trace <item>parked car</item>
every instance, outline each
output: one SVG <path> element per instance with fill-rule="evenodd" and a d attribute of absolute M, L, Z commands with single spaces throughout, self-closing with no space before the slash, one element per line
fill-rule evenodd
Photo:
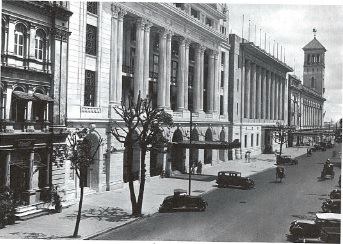
<path fill-rule="evenodd" d="M 328 199 L 322 203 L 322 208 L 323 212 L 332 213 L 340 213 L 341 211 L 341 199 Z"/>
<path fill-rule="evenodd" d="M 335 189 L 331 191 L 329 197 L 330 195 L 330 199 L 341 199 L 341 190 L 339 189 Z"/>
<path fill-rule="evenodd" d="M 326 151 L 326 145 L 325 145 L 321 143 L 319 144 L 315 144 L 314 147 L 316 150 L 317 151 L 321 150 L 322 151 Z"/>
<path fill-rule="evenodd" d="M 176 189 L 174 190 L 174 194 L 175 195 L 166 197 L 163 202 L 160 206 L 159 211 L 161 213 L 169 212 L 184 211 L 205 211 L 206 208 L 208 204 L 207 203 L 201 196 L 189 196 L 185 190 L 180 189 Z"/>
<path fill-rule="evenodd" d="M 333 213 L 317 213 L 316 215 L 316 219 L 314 220 L 308 220 L 304 219 L 292 221 L 289 230 L 290 233 L 289 238 L 293 241 L 298 241 L 299 239 L 310 238 L 318 238 L 320 235 L 321 228 L 326 227 L 340 227 L 341 214 Z"/>
<path fill-rule="evenodd" d="M 298 160 L 296 159 L 291 158 L 291 156 L 289 155 L 276 155 L 276 163 L 277 165 L 284 164 L 289 164 L 293 165 L 298 164 Z"/>
<path fill-rule="evenodd" d="M 240 172 L 232 171 L 220 171 L 219 173 L 218 171 L 218 176 L 216 182 L 218 185 L 218 187 L 240 187 L 244 189 L 249 189 L 254 187 L 254 181 L 251 179 L 247 177 L 242 177 Z"/>
<path fill-rule="evenodd" d="M 331 179 L 333 179 L 335 174 L 333 167 L 333 164 L 329 163 L 330 164 L 324 164 L 323 171 L 322 169 L 321 175 L 321 179 L 325 179 L 327 177 L 325 176 L 330 176 Z"/>

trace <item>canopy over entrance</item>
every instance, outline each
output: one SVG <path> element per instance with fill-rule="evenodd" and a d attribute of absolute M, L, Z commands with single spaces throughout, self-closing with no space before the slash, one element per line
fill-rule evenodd
<path fill-rule="evenodd" d="M 240 148 L 241 146 L 241 144 L 238 139 L 237 139 L 232 142 L 220 141 L 189 141 L 173 142 L 169 143 L 173 146 L 184 148 L 204 149 L 227 149 Z"/>

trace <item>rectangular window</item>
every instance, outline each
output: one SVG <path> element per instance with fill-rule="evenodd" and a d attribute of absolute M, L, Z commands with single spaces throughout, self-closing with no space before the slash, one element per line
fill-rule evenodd
<path fill-rule="evenodd" d="M 221 33 L 225 35 L 226 33 L 226 27 L 222 26 L 220 27 Z"/>
<path fill-rule="evenodd" d="M 220 115 L 223 115 L 224 113 L 223 101 L 223 97 L 221 94 L 220 99 Z"/>
<path fill-rule="evenodd" d="M 254 135 L 255 134 L 251 134 L 251 147 L 253 147 Z"/>
<path fill-rule="evenodd" d="M 194 68 L 193 66 L 189 66 L 188 75 L 188 86 L 192 87 L 193 86 L 194 74 Z"/>
<path fill-rule="evenodd" d="M 174 84 L 177 82 L 177 78 L 178 62 L 176 61 L 171 61 L 171 83 L 175 83 Z"/>
<path fill-rule="evenodd" d="M 195 18 L 200 19 L 200 16 L 199 11 L 195 10 L 196 9 L 191 8 L 191 16 L 193 16 Z"/>
<path fill-rule="evenodd" d="M 221 64 L 224 65 L 225 63 L 225 52 L 221 52 Z"/>
<path fill-rule="evenodd" d="M 239 79 L 237 79 L 237 93 L 239 90 Z"/>
<path fill-rule="evenodd" d="M 89 12 L 93 14 L 97 15 L 98 9 L 98 3 L 96 2 L 87 2 L 87 12 Z"/>
<path fill-rule="evenodd" d="M 247 135 L 244 135 L 244 147 L 247 148 Z"/>
<path fill-rule="evenodd" d="M 97 27 L 87 24 L 86 29 L 86 54 L 94 55 L 95 56 L 97 52 Z"/>
<path fill-rule="evenodd" d="M 94 71 L 86 70 L 85 73 L 85 81 L 84 102 L 84 106 L 89 106 L 94 107 L 95 105 L 96 86 L 95 73 Z"/>
<path fill-rule="evenodd" d="M 43 40 L 40 38 L 36 38 L 35 41 L 35 58 L 39 60 L 42 60 L 43 58 Z"/>
<path fill-rule="evenodd" d="M 153 54 L 153 71 L 154 73 L 158 73 L 159 65 L 159 57 L 160 56 Z"/>
<path fill-rule="evenodd" d="M 221 78 L 220 87 L 223 88 L 224 86 L 224 71 L 221 71 Z"/>
<path fill-rule="evenodd" d="M 205 23 L 205 24 L 210 26 L 211 28 L 213 25 L 213 20 L 207 17 L 206 16 Z"/>
<path fill-rule="evenodd" d="M 259 134 L 257 134 L 256 141 L 256 146 L 259 146 Z"/>
<path fill-rule="evenodd" d="M 238 116 L 238 106 L 239 106 L 237 101 L 236 106 L 236 113 Z"/>
<path fill-rule="evenodd" d="M 19 32 L 16 32 L 15 35 L 14 51 L 15 55 L 17 55 L 23 57 L 24 51 L 24 38 L 23 33 Z"/>

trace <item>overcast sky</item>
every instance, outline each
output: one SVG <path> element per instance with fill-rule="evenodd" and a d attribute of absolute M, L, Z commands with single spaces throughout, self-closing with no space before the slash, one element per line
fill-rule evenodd
<path fill-rule="evenodd" d="M 286 63 L 293 68 L 295 67 L 295 73 L 302 81 L 303 71 L 304 54 L 302 48 L 313 39 L 313 28 L 317 28 L 317 38 L 327 50 L 325 64 L 325 92 L 324 96 L 327 100 L 324 105 L 325 115 L 324 120 L 329 122 L 331 118 L 335 121 L 342 117 L 342 89 L 343 49 L 343 6 L 311 5 L 285 5 L 275 4 L 271 5 L 261 4 L 229 4 L 231 32 L 242 36 L 242 17 L 244 13 L 244 38 L 248 39 L 248 21 L 250 18 L 250 40 L 255 42 L 255 24 L 256 26 L 256 45 L 260 45 L 260 27 L 261 29 L 261 47 L 264 48 L 265 32 L 267 33 L 266 51 L 269 51 L 269 37 L 272 52 L 274 40 L 279 43 L 279 58 L 281 46 L 285 49 L 285 55 Z M 275 45 L 275 57 L 276 55 L 276 43 Z"/>

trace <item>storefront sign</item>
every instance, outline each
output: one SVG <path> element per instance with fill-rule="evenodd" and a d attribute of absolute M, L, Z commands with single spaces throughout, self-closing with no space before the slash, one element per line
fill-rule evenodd
<path fill-rule="evenodd" d="M 14 146 L 17 148 L 33 148 L 35 141 L 36 140 L 28 139 L 20 139 L 22 140 L 18 140 L 16 141 Z"/>

